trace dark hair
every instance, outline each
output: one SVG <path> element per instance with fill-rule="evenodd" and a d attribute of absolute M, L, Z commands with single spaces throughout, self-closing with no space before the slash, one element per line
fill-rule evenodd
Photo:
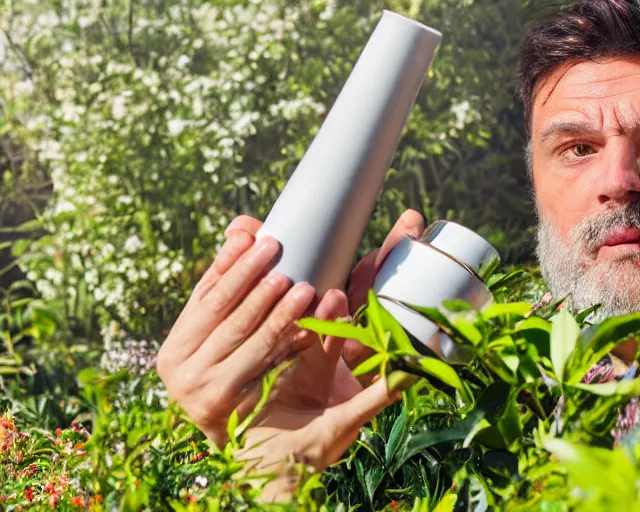
<path fill-rule="evenodd" d="M 533 98 L 536 86 L 561 66 L 565 64 L 598 60 L 627 55 L 640 54 L 640 0 L 583 0 L 565 8 L 532 30 L 523 40 L 520 52 L 520 62 L 519 95 L 524 107 L 525 126 L 529 133 L 531 119 Z"/>

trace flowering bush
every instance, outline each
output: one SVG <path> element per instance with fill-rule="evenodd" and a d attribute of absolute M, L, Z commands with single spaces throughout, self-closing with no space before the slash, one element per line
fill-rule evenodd
<path fill-rule="evenodd" d="M 504 231 L 486 228 L 499 212 L 512 220 L 515 207 L 524 224 L 503 223 L 508 230 L 526 225 L 525 175 L 510 172 L 523 138 L 516 129 L 506 130 L 502 118 L 513 111 L 512 102 L 495 98 L 495 84 L 507 83 L 515 70 L 509 66 L 528 11 L 510 9 L 508 0 L 489 8 L 458 0 L 430 4 L 422 12 L 414 1 L 360 2 L 263 0 L 241 1 L 169 0 L 97 4 L 88 0 L 64 2 L 11 1 L 2 16 L 2 72 L 0 90 L 6 101 L 0 115 L 7 156 L 17 163 L 4 170 L 3 191 L 7 197 L 34 197 L 27 185 L 34 182 L 52 198 L 29 227 L 37 232 L 36 240 L 19 242 L 13 249 L 20 266 L 75 339 L 93 340 L 114 322 L 134 338 L 160 340 L 184 303 L 185 298 L 219 246 L 228 220 L 240 212 L 264 216 L 312 139 L 385 6 L 450 31 L 412 113 L 363 250 L 377 245 L 401 210 L 409 205 L 432 215 L 456 217 L 479 229 L 500 247 L 530 247 L 525 234 L 506 244 Z M 486 34 L 506 11 L 512 30 L 498 44 Z M 494 129 L 499 141 L 511 140 L 509 148 L 488 150 Z M 453 21 L 465 30 L 449 30 Z M 461 183 L 476 182 L 467 189 Z"/>
<path fill-rule="evenodd" d="M 470 367 L 434 375 L 432 364 L 411 352 L 374 339 L 378 354 L 369 367 L 399 365 L 426 378 L 366 428 L 342 461 L 322 474 L 311 474 L 290 508 L 256 504 L 259 491 L 232 456 L 233 445 L 216 452 L 168 397 L 154 369 L 155 352 L 220 244 L 229 219 L 241 212 L 264 216 L 305 151 L 385 6 L 440 28 L 446 37 L 408 122 L 362 250 L 377 246 L 403 208 L 413 206 L 433 216 L 459 219 L 488 237 L 510 259 L 526 254 L 531 245 L 519 112 L 507 87 L 515 72 L 515 51 L 526 21 L 534 16 L 534 2 L 453 0 L 305 0 L 150 0 L 132 1 L 9 0 L 0 14 L 0 214 L 19 202 L 33 209 L 35 219 L 16 228 L 0 228 L 20 240 L 0 243 L 1 257 L 11 245 L 15 263 L 27 277 L 3 288 L 0 302 L 0 502 L 3 510 L 354 510 L 531 510 L 618 510 L 638 505 L 638 388 L 635 365 L 619 376 L 605 355 L 619 340 L 638 331 L 636 316 L 589 327 L 587 312 L 557 316 L 534 269 L 493 282 L 499 305 L 495 316 L 476 315 L 457 302 L 451 317 L 423 311 L 478 351 Z"/>

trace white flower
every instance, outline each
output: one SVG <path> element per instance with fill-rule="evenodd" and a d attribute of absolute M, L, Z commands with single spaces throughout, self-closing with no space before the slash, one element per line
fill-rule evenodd
<path fill-rule="evenodd" d="M 108 258 L 115 253 L 115 247 L 110 243 L 106 243 L 102 249 L 101 254 L 103 258 Z"/>
<path fill-rule="evenodd" d="M 111 108 L 111 115 L 115 120 L 119 120 L 123 118 L 127 115 L 126 98 L 122 96 L 117 96 L 113 98 Z"/>
<path fill-rule="evenodd" d="M 145 280 L 149 278 L 149 273 L 145 270 L 144 269 L 139 272 L 139 278 L 143 280 Z"/>
<path fill-rule="evenodd" d="M 117 198 L 117 200 L 118 202 L 128 205 L 133 203 L 133 198 L 129 197 L 131 196 L 123 195 L 122 195 Z"/>
<path fill-rule="evenodd" d="M 75 253 L 71 255 L 71 265 L 73 269 L 78 270 L 82 270 L 83 268 L 83 264 L 81 259 L 79 255 Z"/>
<path fill-rule="evenodd" d="M 206 477 L 202 476 L 197 476 L 195 479 L 194 483 L 198 486 L 204 488 L 208 486 L 208 480 Z"/>
<path fill-rule="evenodd" d="M 84 277 L 85 282 L 89 285 L 96 285 L 99 283 L 99 279 L 98 272 L 96 269 L 90 269 L 89 271 L 85 272 Z"/>
<path fill-rule="evenodd" d="M 13 83 L 13 89 L 15 94 L 19 96 L 27 96 L 32 94 L 34 90 L 34 86 L 32 80 L 26 80 L 24 81 L 17 81 Z"/>
<path fill-rule="evenodd" d="M 165 284 L 169 279 L 171 275 L 170 271 L 168 269 L 164 269 L 166 270 L 161 271 L 158 277 L 158 280 L 159 284 Z"/>
<path fill-rule="evenodd" d="M 168 129 L 170 135 L 174 137 L 180 135 L 189 124 L 189 122 L 181 119 L 173 119 L 168 121 L 167 125 Z"/>
<path fill-rule="evenodd" d="M 182 272 L 184 268 L 182 264 L 183 263 L 177 262 L 179 261 L 175 261 L 171 264 L 170 271 L 174 274 L 176 274 Z"/>
<path fill-rule="evenodd" d="M 76 211 L 76 206 L 72 203 L 61 198 L 61 200 L 55 203 L 51 208 L 51 213 L 54 217 L 63 213 Z"/>
<path fill-rule="evenodd" d="M 163 222 L 161 227 L 162 231 L 167 232 L 171 227 L 171 221 L 167 220 Z"/>
<path fill-rule="evenodd" d="M 105 299 L 106 295 L 106 294 L 102 288 L 95 288 L 94 291 L 94 299 L 95 297 L 96 301 L 101 302 Z"/>
<path fill-rule="evenodd" d="M 42 296 L 44 300 L 53 300 L 56 296 L 56 290 L 49 281 L 45 280 L 37 280 L 36 283 L 36 288 Z"/>
<path fill-rule="evenodd" d="M 211 221 L 210 217 L 208 216 L 204 216 L 201 221 L 201 229 L 207 233 L 213 233 L 215 232 L 215 228 Z"/>
<path fill-rule="evenodd" d="M 469 114 L 471 106 L 469 101 L 465 100 L 463 102 L 456 104 L 451 107 L 451 112 L 455 114 L 456 118 L 456 128 L 463 129 L 465 125 L 469 119 Z"/>
<path fill-rule="evenodd" d="M 136 235 L 132 235 L 125 241 L 124 246 L 124 250 L 129 253 L 134 253 L 145 248 L 145 245 L 140 238 Z"/>
<path fill-rule="evenodd" d="M 64 276 L 62 272 L 56 269 L 52 268 L 48 268 L 45 272 L 44 277 L 48 280 L 54 285 L 59 286 L 62 282 Z"/>
<path fill-rule="evenodd" d="M 135 269 L 129 269 L 126 274 L 128 281 L 133 284 L 134 283 L 139 279 L 139 274 L 137 270 Z"/>
<path fill-rule="evenodd" d="M 156 264 L 156 269 L 157 271 L 161 271 L 165 269 L 171 264 L 171 260 L 166 257 L 162 257 Z"/>
<path fill-rule="evenodd" d="M 190 63 L 191 59 L 186 55 L 182 55 L 177 59 L 176 63 L 176 67 L 179 69 L 183 69 L 184 68 Z"/>

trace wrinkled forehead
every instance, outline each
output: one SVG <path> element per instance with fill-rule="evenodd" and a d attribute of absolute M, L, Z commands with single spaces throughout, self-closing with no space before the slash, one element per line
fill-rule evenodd
<path fill-rule="evenodd" d="M 594 129 L 603 128 L 606 123 L 605 117 L 615 116 L 621 127 L 632 129 L 640 123 L 640 55 L 592 62 L 572 63 L 559 68 L 539 84 L 534 94 L 532 114 L 532 135 L 534 139 L 545 133 L 549 123 L 555 118 L 560 116 L 567 121 L 591 122 Z"/>

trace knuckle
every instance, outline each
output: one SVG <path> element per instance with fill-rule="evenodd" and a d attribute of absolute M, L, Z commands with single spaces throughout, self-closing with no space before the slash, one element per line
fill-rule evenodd
<path fill-rule="evenodd" d="M 156 360 L 156 368 L 159 375 L 165 384 L 166 386 L 167 381 L 171 374 L 172 366 L 172 360 L 167 350 L 164 345 L 160 349 L 157 355 Z"/>
<path fill-rule="evenodd" d="M 221 314 L 225 310 L 229 303 L 231 299 L 228 293 L 224 290 L 215 288 L 205 295 L 202 300 L 202 304 L 214 315 Z"/>
<path fill-rule="evenodd" d="M 239 338 L 243 340 L 249 337 L 252 333 L 254 329 L 254 322 L 244 317 L 235 316 L 228 319 L 227 329 L 229 333 L 233 333 L 234 338 Z"/>
<path fill-rule="evenodd" d="M 223 388 L 217 388 L 216 391 L 208 391 L 207 396 L 198 401 L 194 405 L 189 413 L 190 417 L 196 424 L 209 426 L 216 423 L 220 423 L 225 424 L 229 413 L 229 407 L 233 410 L 229 400 L 228 394 L 221 389 Z"/>
<path fill-rule="evenodd" d="M 283 319 L 277 317 L 265 322 L 262 334 L 263 342 L 267 345 L 269 349 L 273 349 L 278 343 L 282 338 L 285 330 L 288 324 L 283 321 Z"/>

